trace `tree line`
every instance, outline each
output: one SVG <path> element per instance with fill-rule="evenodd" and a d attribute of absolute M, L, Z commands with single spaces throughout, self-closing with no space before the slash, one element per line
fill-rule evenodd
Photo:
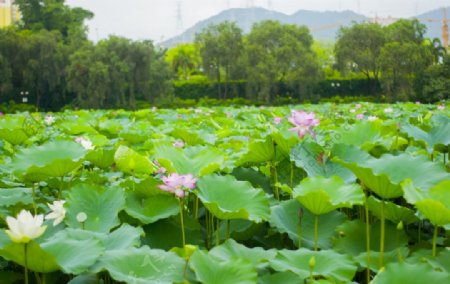
<path fill-rule="evenodd" d="M 215 96 L 222 99 L 233 97 L 233 82 L 239 82 L 239 86 L 244 86 L 246 99 L 270 104 L 278 96 L 292 96 L 299 100 L 310 99 L 318 95 L 317 86 L 323 83 L 325 79 L 366 79 L 371 87 L 368 91 L 379 99 L 436 101 L 450 97 L 450 58 L 438 39 L 425 39 L 425 26 L 415 20 L 401 20 L 388 26 L 371 23 L 356 23 L 349 27 L 341 28 L 334 45 L 316 43 L 307 28 L 273 21 L 265 21 L 255 24 L 247 35 L 233 22 L 225 22 L 210 26 L 196 35 L 194 43 L 181 45 L 168 49 L 156 45 L 150 41 L 134 41 L 121 37 L 113 36 L 95 43 L 87 39 L 86 20 L 93 17 L 92 13 L 80 8 L 72 8 L 66 5 L 64 0 L 16 0 L 23 17 L 21 21 L 15 26 L 0 30 L 0 102 L 21 101 L 21 94 L 28 93 L 28 101 L 40 109 L 57 110 L 66 105 L 85 108 L 134 108 L 142 101 L 153 103 L 173 99 L 174 89 L 182 82 L 216 85 Z"/>

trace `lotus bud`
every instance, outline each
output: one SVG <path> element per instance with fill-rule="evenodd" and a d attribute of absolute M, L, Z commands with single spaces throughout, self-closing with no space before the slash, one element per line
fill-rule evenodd
<path fill-rule="evenodd" d="M 309 261 L 309 267 L 311 271 L 312 271 L 316 264 L 315 256 L 312 256 Z"/>
<path fill-rule="evenodd" d="M 397 226 L 397 230 L 402 231 L 403 231 L 404 227 L 403 225 L 403 221 L 400 221 Z"/>

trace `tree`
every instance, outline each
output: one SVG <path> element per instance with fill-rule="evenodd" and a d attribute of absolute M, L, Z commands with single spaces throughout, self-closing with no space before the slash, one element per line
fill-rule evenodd
<path fill-rule="evenodd" d="M 306 94 L 311 93 L 311 88 L 315 82 L 322 76 L 316 55 L 312 50 L 312 37 L 306 27 L 299 27 L 295 25 L 282 24 L 276 21 L 264 21 L 254 25 L 250 33 L 247 38 L 246 53 L 246 61 L 248 81 L 248 93 L 256 96 L 260 100 L 270 103 L 279 92 L 278 88 L 281 84 L 285 84 L 297 90 L 299 94 Z"/>
<path fill-rule="evenodd" d="M 166 60 L 169 64 L 173 72 L 178 75 L 180 79 L 188 80 L 190 75 L 199 71 L 201 64 L 201 58 L 198 50 L 194 44 L 181 44 L 168 50 L 166 54 Z"/>
<path fill-rule="evenodd" d="M 238 27 L 236 23 L 227 21 L 216 25 L 211 25 L 195 36 L 195 42 L 199 48 L 204 70 L 209 77 L 216 80 L 218 87 L 218 98 L 226 98 L 228 94 L 228 82 L 233 79 L 237 79 L 232 75 L 238 70 L 237 63 L 243 51 L 243 41 L 242 30 Z M 221 89 L 222 78 L 224 78 L 225 88 L 223 96 Z"/>
<path fill-rule="evenodd" d="M 450 55 L 445 53 L 442 63 L 430 65 L 425 71 L 421 77 L 419 77 L 416 83 L 416 99 L 421 101 L 430 103 L 442 100 L 450 100 Z"/>
<path fill-rule="evenodd" d="M 87 30 L 84 24 L 84 21 L 93 17 L 93 13 L 81 8 L 72 8 L 66 5 L 65 4 L 65 0 L 15 0 L 16 6 L 17 4 L 22 15 L 22 20 L 20 26 L 23 29 L 27 29 L 37 31 L 43 29 L 51 31 L 54 30 L 58 30 L 64 38 L 68 38 L 71 35 L 81 36 L 85 39 Z"/>
<path fill-rule="evenodd" d="M 403 43 L 397 42 L 392 42 L 386 44 L 382 49 L 380 58 L 382 73 L 382 88 L 392 101 L 403 100 L 407 100 L 413 96 L 414 88 L 414 82 L 432 62 L 433 58 L 430 49 L 426 46 L 410 42 Z"/>
<path fill-rule="evenodd" d="M 381 50 L 387 41 L 387 37 L 385 32 L 379 24 L 369 23 L 362 23 L 358 24 L 354 24 L 350 27 L 342 27 L 339 31 L 335 48 L 335 52 L 338 66 L 340 70 L 345 73 L 351 71 L 361 72 L 365 76 L 372 86 L 372 93 L 376 93 L 376 89 L 378 85 L 381 66 L 380 59 Z"/>
<path fill-rule="evenodd" d="M 433 62 L 435 58 L 434 51 L 435 47 L 428 44 L 425 40 L 424 35 L 426 31 L 426 26 L 422 24 L 416 19 L 412 20 L 400 20 L 386 27 L 385 30 L 387 34 L 387 42 L 381 50 L 380 59 L 382 74 L 381 82 L 383 90 L 391 100 L 408 100 L 414 96 L 414 83 Z"/>

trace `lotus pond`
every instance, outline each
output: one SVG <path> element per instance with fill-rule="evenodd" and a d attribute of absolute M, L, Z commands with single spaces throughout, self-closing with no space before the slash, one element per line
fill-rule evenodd
<path fill-rule="evenodd" d="M 0 116 L 0 283 L 335 283 L 450 283 L 450 176 L 449 172 L 450 112 L 448 105 L 403 104 L 387 105 L 363 103 L 344 105 L 323 104 L 272 108 L 203 108 L 174 110 L 106 111 L 69 111 L 61 113 L 24 113 Z"/>

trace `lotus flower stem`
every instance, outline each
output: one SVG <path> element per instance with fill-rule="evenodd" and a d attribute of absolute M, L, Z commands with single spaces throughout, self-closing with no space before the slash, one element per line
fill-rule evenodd
<path fill-rule="evenodd" d="M 366 275 L 366 279 L 367 283 L 370 283 L 370 221 L 369 210 L 367 200 L 367 193 L 365 196 L 366 200 L 365 201 L 365 214 L 366 234 L 366 246 L 367 260 Z"/>
<path fill-rule="evenodd" d="M 272 167 L 274 178 L 275 196 L 278 201 L 280 200 L 280 198 L 278 186 L 278 177 L 276 163 L 276 144 L 273 140 L 273 145 L 274 155 L 272 163 Z"/>
<path fill-rule="evenodd" d="M 227 221 L 227 234 L 226 238 L 227 236 L 227 241 L 230 237 L 230 225 L 231 221 L 229 218 Z"/>
<path fill-rule="evenodd" d="M 185 247 L 186 243 L 185 239 L 184 222 L 183 212 L 184 210 L 183 201 L 184 200 L 180 199 L 180 220 L 181 226 L 182 238 L 182 242 L 183 248 Z"/>
<path fill-rule="evenodd" d="M 198 219 L 198 213 L 199 203 L 199 199 L 197 195 L 195 195 L 195 203 L 194 214 L 194 218 L 197 219 Z"/>
<path fill-rule="evenodd" d="M 438 225 L 437 227 L 435 224 L 434 229 L 432 244 L 432 254 L 433 258 L 436 257 L 436 247 L 437 241 L 438 229 Z"/>
<path fill-rule="evenodd" d="M 314 218 L 314 250 L 317 251 L 318 249 L 318 215 L 315 215 Z"/>
<path fill-rule="evenodd" d="M 290 167 L 290 187 L 293 188 L 293 184 L 294 172 L 294 162 L 291 162 Z"/>
<path fill-rule="evenodd" d="M 24 246 L 24 268 L 25 280 L 25 284 L 28 284 L 29 283 L 28 276 L 28 270 L 27 253 L 27 249 L 28 243 L 25 243 Z"/>
<path fill-rule="evenodd" d="M 384 205 L 384 200 L 381 200 L 381 207 L 380 226 L 380 248 L 379 265 L 380 270 L 383 266 L 384 249 L 385 231 L 385 224 Z"/>

